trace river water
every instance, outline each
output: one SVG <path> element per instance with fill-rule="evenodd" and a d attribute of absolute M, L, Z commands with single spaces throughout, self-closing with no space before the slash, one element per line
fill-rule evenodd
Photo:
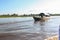
<path fill-rule="evenodd" d="M 0 18 L 0 40 L 43 40 L 51 36 L 53 36 L 58 35 L 59 31 L 57 30 L 59 30 L 60 20 L 60 16 L 51 16 L 50 19 L 44 22 L 39 22 L 41 21 L 35 22 L 34 23 L 34 19 L 31 17 L 21 17 L 7 18 Z"/>

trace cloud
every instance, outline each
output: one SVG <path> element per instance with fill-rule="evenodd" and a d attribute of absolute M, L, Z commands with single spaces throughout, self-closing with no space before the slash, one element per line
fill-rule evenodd
<path fill-rule="evenodd" d="M 35 14 L 39 14 L 40 12 L 47 13 L 53 13 L 51 14 L 56 13 L 60 13 L 60 0 L 38 0 L 30 6 L 27 7 L 22 9 L 21 11 L 20 9 L 18 13 L 21 14 L 32 14 L 30 13 Z"/>
<path fill-rule="evenodd" d="M 30 12 L 35 13 L 43 12 L 47 13 L 49 12 L 50 13 L 59 13 L 60 11 L 60 0 L 40 0 L 37 2 L 32 6 L 31 6 L 30 10 L 33 10 Z"/>

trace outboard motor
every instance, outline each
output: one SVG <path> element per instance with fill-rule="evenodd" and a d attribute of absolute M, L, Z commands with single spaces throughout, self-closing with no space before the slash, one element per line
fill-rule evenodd
<path fill-rule="evenodd" d="M 44 13 L 40 13 L 39 16 L 42 16 L 40 17 L 44 18 L 42 17 L 46 15 Z"/>

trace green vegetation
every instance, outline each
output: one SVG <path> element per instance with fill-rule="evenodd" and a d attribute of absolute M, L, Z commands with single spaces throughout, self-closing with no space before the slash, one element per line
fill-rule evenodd
<path fill-rule="evenodd" d="M 11 14 L 0 15 L 0 18 L 9 17 L 30 17 L 35 16 L 39 16 L 39 14 L 31 14 L 27 15 L 27 14 L 20 15 L 13 13 L 15 14 L 13 14 L 9 15 Z M 50 16 L 60 16 L 60 14 L 50 14 Z"/>
<path fill-rule="evenodd" d="M 8 15 L 10 14 L 0 15 L 0 18 L 11 17 L 29 17 L 34 16 L 38 16 L 38 14 L 31 14 L 27 15 L 27 14 L 20 15 L 13 13 L 15 14 Z"/>

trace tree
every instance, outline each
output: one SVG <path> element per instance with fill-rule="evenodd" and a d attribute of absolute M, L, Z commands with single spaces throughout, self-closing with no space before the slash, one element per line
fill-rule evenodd
<path fill-rule="evenodd" d="M 13 16 L 18 16 L 18 15 L 14 13 L 15 14 L 10 15 Z"/>

